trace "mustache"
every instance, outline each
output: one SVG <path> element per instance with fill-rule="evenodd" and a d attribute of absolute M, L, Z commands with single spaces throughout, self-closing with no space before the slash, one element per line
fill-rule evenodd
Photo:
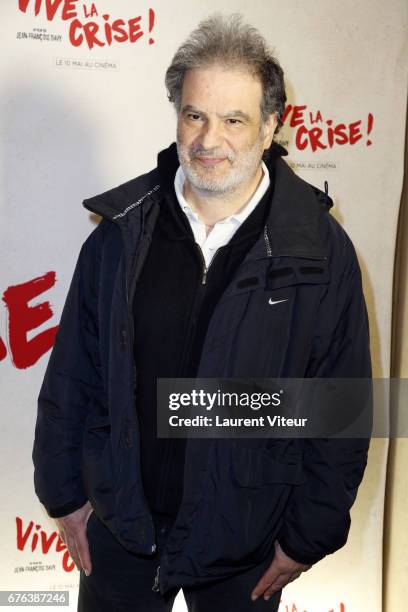
<path fill-rule="evenodd" d="M 230 161 L 235 161 L 235 155 L 231 151 L 209 150 L 205 150 L 201 148 L 192 147 L 190 148 L 186 148 L 186 151 L 191 159 L 198 156 L 204 156 L 208 158 L 222 158 L 226 157 Z"/>

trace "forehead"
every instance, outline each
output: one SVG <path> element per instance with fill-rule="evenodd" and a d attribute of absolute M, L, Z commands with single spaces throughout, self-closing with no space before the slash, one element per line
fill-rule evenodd
<path fill-rule="evenodd" d="M 260 105 L 262 94 L 262 86 L 260 80 L 250 73 L 245 66 L 234 68 L 227 68 L 216 65 L 212 67 L 191 69 L 187 72 L 184 78 L 182 92 L 181 107 L 191 105 L 205 112 L 224 112 L 230 109 L 238 109 L 252 115 L 259 114 Z"/>

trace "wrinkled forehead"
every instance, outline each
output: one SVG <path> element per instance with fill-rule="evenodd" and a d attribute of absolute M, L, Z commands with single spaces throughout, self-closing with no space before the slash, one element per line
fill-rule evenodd
<path fill-rule="evenodd" d="M 262 85 L 260 79 L 244 65 L 233 67 L 226 67 L 218 64 L 212 66 L 190 69 L 185 75 L 183 82 L 180 111 L 184 111 L 189 107 L 207 114 L 222 115 L 232 112 L 240 112 L 252 118 L 259 118 L 262 95 Z"/>

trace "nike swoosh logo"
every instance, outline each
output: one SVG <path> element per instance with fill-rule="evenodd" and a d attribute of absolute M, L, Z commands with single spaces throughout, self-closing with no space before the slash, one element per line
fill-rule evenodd
<path fill-rule="evenodd" d="M 270 298 L 268 303 L 271 305 L 274 305 L 279 303 L 288 301 L 288 298 L 286 299 L 279 300 L 275 300 L 275 301 Z"/>

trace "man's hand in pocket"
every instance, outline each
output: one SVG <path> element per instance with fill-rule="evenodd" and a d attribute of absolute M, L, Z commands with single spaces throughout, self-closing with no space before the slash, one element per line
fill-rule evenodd
<path fill-rule="evenodd" d="M 89 517 L 94 510 L 88 500 L 86 504 L 77 510 L 63 517 L 55 518 L 61 538 L 67 546 L 69 552 L 78 570 L 82 567 L 87 577 L 91 573 L 92 569 L 89 547 L 86 530 Z"/>
<path fill-rule="evenodd" d="M 290 582 L 298 578 L 302 572 L 309 570 L 313 566 L 310 564 L 305 564 L 297 562 L 284 553 L 280 546 L 277 540 L 275 542 L 275 555 L 271 564 L 256 585 L 251 594 L 252 601 L 256 600 L 262 594 L 265 600 L 269 599 L 274 593 L 283 588 Z"/>

